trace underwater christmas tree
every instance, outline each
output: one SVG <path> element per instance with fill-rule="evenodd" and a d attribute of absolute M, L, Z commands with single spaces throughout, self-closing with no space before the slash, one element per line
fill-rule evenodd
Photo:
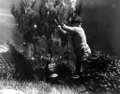
<path fill-rule="evenodd" d="M 27 56 L 30 57 L 35 57 L 33 58 L 39 57 L 44 54 L 51 56 L 49 58 L 55 57 L 53 56 L 56 54 L 61 53 L 62 49 L 65 50 L 62 48 L 66 47 L 67 43 L 67 37 L 58 33 L 57 29 L 57 25 L 60 23 L 66 23 L 67 25 L 67 19 L 71 16 L 75 14 L 76 14 L 80 15 L 82 3 L 81 4 L 81 0 L 75 1 L 77 0 L 72 0 L 68 2 L 64 2 L 64 0 L 41 0 L 39 11 L 35 11 L 34 9 L 35 3 L 36 5 L 36 0 L 31 0 L 33 1 L 27 0 L 22 0 L 21 4 L 20 5 L 20 9 L 15 9 L 15 5 L 12 6 L 11 12 L 15 18 L 16 20 L 16 24 L 18 28 L 20 33 L 22 33 L 23 37 L 25 41 L 23 44 L 26 44 L 28 52 Z"/>

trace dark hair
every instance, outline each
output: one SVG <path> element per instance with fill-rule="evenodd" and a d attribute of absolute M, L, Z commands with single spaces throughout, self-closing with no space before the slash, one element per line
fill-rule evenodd
<path fill-rule="evenodd" d="M 70 24 L 81 23 L 82 21 L 81 17 L 78 15 L 74 15 L 68 18 L 68 23 Z"/>

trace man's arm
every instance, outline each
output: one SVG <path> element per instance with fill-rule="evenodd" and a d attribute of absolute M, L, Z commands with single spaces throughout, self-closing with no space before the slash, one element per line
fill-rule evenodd
<path fill-rule="evenodd" d="M 65 25 L 61 26 L 62 29 L 68 32 L 73 33 L 77 32 L 77 31 L 76 27 L 71 27 L 64 24 Z"/>

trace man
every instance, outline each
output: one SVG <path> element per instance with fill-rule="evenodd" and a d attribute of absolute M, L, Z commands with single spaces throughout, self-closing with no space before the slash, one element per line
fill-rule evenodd
<path fill-rule="evenodd" d="M 64 24 L 58 26 L 59 31 L 60 31 L 65 34 L 69 34 L 71 35 L 72 43 L 76 57 L 76 74 L 79 74 L 80 73 L 81 63 L 82 62 L 86 61 L 90 54 L 91 54 L 91 50 L 87 43 L 87 41 L 85 33 L 82 27 L 81 26 L 82 24 L 81 17 L 77 15 L 74 15 L 68 22 L 69 25 L 70 23 L 70 26 L 68 26 Z"/>

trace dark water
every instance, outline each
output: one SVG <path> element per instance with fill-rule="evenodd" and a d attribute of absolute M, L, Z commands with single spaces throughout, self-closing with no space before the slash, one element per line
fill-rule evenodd
<path fill-rule="evenodd" d="M 116 55 L 120 58 L 120 26 L 120 1 L 118 0 L 83 0 L 83 7 L 81 17 L 82 15 L 83 21 L 83 28 L 85 29 L 88 41 L 89 44 L 92 50 L 99 50 L 106 51 L 112 54 Z"/>
<path fill-rule="evenodd" d="M 106 51 L 112 54 L 116 55 L 120 58 L 120 21 L 120 0 L 82 0 L 83 2 L 83 7 L 81 17 L 82 15 L 83 21 L 83 25 L 82 25 L 85 30 L 87 36 L 88 42 L 92 50 L 99 50 Z M 0 44 L 3 44 L 6 40 L 10 40 L 10 41 L 14 42 L 19 45 L 22 41 L 22 39 L 20 35 L 17 31 L 17 28 L 16 28 L 13 16 L 11 15 L 9 11 L 10 11 L 11 2 L 14 1 L 18 6 L 18 2 L 20 2 L 20 0 L 0 0 Z M 37 5 L 36 6 L 37 8 Z"/>

